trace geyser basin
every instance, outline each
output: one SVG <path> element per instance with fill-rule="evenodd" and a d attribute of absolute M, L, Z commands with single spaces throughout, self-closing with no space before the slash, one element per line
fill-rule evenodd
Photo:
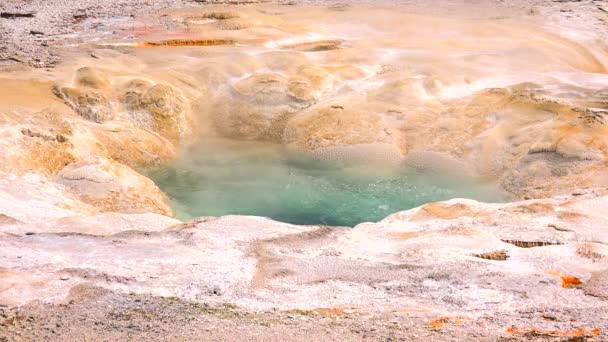
<path fill-rule="evenodd" d="M 461 197 L 496 202 L 507 198 L 494 185 L 481 183 L 474 179 L 452 176 L 435 172 L 421 172 L 412 167 L 404 166 L 389 169 L 372 165 L 348 165 L 341 163 L 316 160 L 302 154 L 291 152 L 280 146 L 272 144 L 228 141 L 207 141 L 189 150 L 173 165 L 152 171 L 148 174 L 169 197 L 178 219 L 187 219 L 203 216 L 218 216 L 231 214 L 265 216 L 279 221 L 297 224 L 321 224 L 337 226 L 353 226 L 361 222 L 378 221 L 391 214 L 427 203 Z"/>

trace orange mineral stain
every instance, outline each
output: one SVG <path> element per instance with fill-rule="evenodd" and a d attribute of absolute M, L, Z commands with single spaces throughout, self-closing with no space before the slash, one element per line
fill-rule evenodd
<path fill-rule="evenodd" d="M 561 276 L 562 282 L 562 287 L 567 288 L 574 288 L 583 283 L 578 278 L 570 276 Z"/>
<path fill-rule="evenodd" d="M 560 271 L 556 270 L 547 270 L 546 273 L 560 277 L 562 281 L 561 286 L 564 288 L 576 288 L 577 286 L 582 284 L 582 282 L 579 278 L 572 276 L 562 274 Z"/>
<path fill-rule="evenodd" d="M 428 325 L 437 328 L 446 328 L 449 321 L 450 320 L 446 317 L 441 317 L 435 320 L 432 320 L 427 323 Z"/>

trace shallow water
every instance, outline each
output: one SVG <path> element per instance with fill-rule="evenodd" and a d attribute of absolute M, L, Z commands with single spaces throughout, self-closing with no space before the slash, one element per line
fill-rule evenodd
<path fill-rule="evenodd" d="M 297 224 L 322 224 L 338 226 L 353 226 L 361 222 L 378 221 L 395 212 L 412 208 L 426 203 L 460 197 L 497 202 L 507 198 L 495 186 L 470 179 L 432 172 L 420 172 L 411 167 L 404 166 L 388 169 L 315 160 L 304 155 L 288 151 L 282 146 L 261 143 L 226 141 L 207 141 L 189 150 L 174 165 L 153 171 L 149 174 L 159 187 L 168 194 L 177 218 L 186 219 L 202 216 L 218 216 L 231 214 L 265 216 L 279 221 Z"/>

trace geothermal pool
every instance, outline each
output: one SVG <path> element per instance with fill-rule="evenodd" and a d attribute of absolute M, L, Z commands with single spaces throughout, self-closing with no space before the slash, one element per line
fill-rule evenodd
<path fill-rule="evenodd" d="M 460 197 L 492 202 L 503 201 L 507 197 L 495 186 L 469 177 L 449 175 L 439 171 L 427 170 L 423 171 L 406 164 L 395 167 L 374 166 L 324 161 L 291 151 L 277 144 L 245 142 L 226 140 L 209 140 L 188 149 L 178 161 L 170 166 L 150 171 L 149 175 L 168 196 L 177 217 L 184 220 L 200 216 L 243 215 L 265 216 L 279 221 L 297 224 L 322 224 L 336 226 L 353 226 L 359 223 L 378 221 L 393 213 L 419 206 L 425 203 Z"/>
<path fill-rule="evenodd" d="M 583 109 L 604 107 L 605 68 L 596 55 L 582 45 L 540 28 L 528 15 L 501 20 L 417 15 L 385 8 L 341 9 L 311 7 L 304 10 L 279 6 L 268 11 L 244 7 L 236 11 L 176 11 L 167 16 L 177 25 L 173 33 L 147 33 L 136 42 L 127 40 L 135 50 L 136 61 L 123 56 L 113 72 L 134 65 L 147 75 L 172 85 L 146 89 L 149 83 L 142 75 L 116 78 L 117 91 L 125 93 L 117 98 L 133 124 L 153 130 L 174 142 L 190 140 L 189 131 L 201 141 L 185 149 L 174 164 L 147 173 L 169 197 L 177 217 L 185 220 L 199 216 L 246 215 L 263 216 L 289 223 L 352 226 L 362 222 L 377 221 L 391 214 L 427 203 L 461 197 L 496 203 L 508 199 L 497 186 L 466 175 L 478 173 L 499 183 L 518 197 L 550 188 L 559 174 L 569 183 L 569 175 L 589 170 L 571 168 L 574 160 L 599 160 L 598 155 L 583 148 L 595 144 L 589 133 L 604 129 L 593 121 L 604 114 Z M 407 159 L 418 153 L 439 154 L 454 161 L 437 160 L 421 167 Z M 143 124 L 136 119 L 144 110 L 156 113 L 152 123 Z M 363 154 L 363 163 L 344 164 L 331 158 L 357 159 Z M 371 149 L 376 158 L 365 162 Z M 333 161 L 316 160 L 324 156 Z"/>

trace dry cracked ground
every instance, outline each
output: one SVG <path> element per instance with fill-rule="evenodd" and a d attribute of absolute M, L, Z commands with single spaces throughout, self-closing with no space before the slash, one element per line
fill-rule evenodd
<path fill-rule="evenodd" d="M 108 1 L 10 0 L 0 3 L 0 341 L 41 340 L 174 340 L 333 341 L 337 340 L 504 341 L 608 341 L 608 34 L 608 6 L 601 1 L 352 1 L 253 2 L 112 0 Z M 298 226 L 250 216 L 202 217 L 185 223 L 176 219 L 164 193 L 140 172 L 172 161 L 185 148 L 209 136 L 279 144 L 321 159 L 346 160 L 387 168 L 407 163 L 423 170 L 449 170 L 494 182 L 509 195 L 511 202 L 495 204 L 463 199 L 428 204 L 354 227 Z"/>

